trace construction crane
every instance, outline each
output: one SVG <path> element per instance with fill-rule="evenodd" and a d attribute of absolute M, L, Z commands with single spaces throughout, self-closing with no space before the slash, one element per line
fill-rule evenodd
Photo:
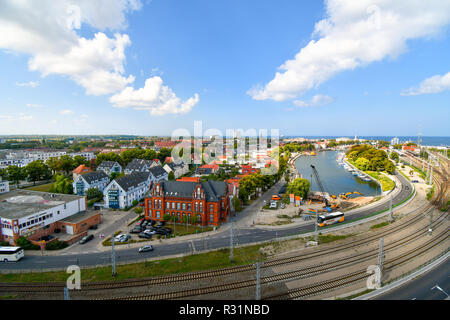
<path fill-rule="evenodd" d="M 325 191 L 323 186 L 321 182 L 317 171 L 314 165 L 311 165 L 311 167 L 313 171 L 314 176 L 319 187 L 321 192 L 322 192 L 324 201 L 325 201 L 326 207 L 329 207 L 329 203 L 325 196 Z"/>

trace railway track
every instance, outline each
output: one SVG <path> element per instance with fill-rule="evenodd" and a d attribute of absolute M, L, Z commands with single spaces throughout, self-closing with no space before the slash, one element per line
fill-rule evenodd
<path fill-rule="evenodd" d="M 159 285 L 197 280 L 251 271 L 255 269 L 254 265 L 244 265 L 229 268 L 191 273 L 166 276 L 138 279 L 133 279 L 121 281 L 113 281 L 82 284 L 82 290 L 88 291 L 110 289 L 155 285 Z M 304 253 L 296 256 L 266 261 L 262 267 L 266 268 L 300 262 L 302 261 L 327 255 L 333 252 L 342 251 L 362 246 L 378 239 L 403 230 L 425 219 L 424 213 L 419 213 L 405 221 L 399 225 L 395 225 L 377 234 L 365 237 L 356 243 L 346 243 L 308 253 Z M 0 291 L 33 292 L 60 292 L 64 289 L 65 283 L 36 284 L 30 283 L 0 283 Z M 425 210 L 429 210 L 431 205 L 424 205 L 423 207 L 416 209 L 416 211 Z"/>
<path fill-rule="evenodd" d="M 112 300 L 159 300 L 182 299 L 239 289 L 253 287 L 257 284 L 255 279 L 248 280 L 229 283 L 221 285 L 157 294 L 130 296 L 115 298 Z M 290 299 L 308 295 L 321 293 L 334 288 L 341 287 L 345 284 L 351 284 L 362 279 L 367 280 L 367 275 L 365 267 L 362 271 L 352 272 L 344 276 L 321 282 L 297 289 L 291 290 L 284 294 L 264 298 L 267 299 Z M 301 269 L 264 277 L 260 280 L 261 285 L 265 285 L 283 281 L 300 279 L 336 270 L 337 265 L 332 264 L 324 266 L 313 266 Z M 450 234 L 450 230 L 446 230 L 427 242 L 419 248 L 415 248 L 395 258 L 385 262 L 385 270 L 389 270 L 412 259 L 438 245 L 449 238 Z M 372 255 L 377 256 L 378 252 Z"/>

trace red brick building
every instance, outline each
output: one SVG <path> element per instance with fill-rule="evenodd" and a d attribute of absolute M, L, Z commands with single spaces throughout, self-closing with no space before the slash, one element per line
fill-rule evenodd
<path fill-rule="evenodd" d="M 230 190 L 228 184 L 222 181 L 192 182 L 194 181 L 164 181 L 155 184 L 150 192 L 150 197 L 145 199 L 145 216 L 147 220 L 152 220 L 163 221 L 166 214 L 177 218 L 178 223 L 182 221 L 184 216 L 193 219 L 199 219 L 195 221 L 207 225 L 217 226 L 222 222 L 226 221 L 229 213 L 229 202 Z"/>

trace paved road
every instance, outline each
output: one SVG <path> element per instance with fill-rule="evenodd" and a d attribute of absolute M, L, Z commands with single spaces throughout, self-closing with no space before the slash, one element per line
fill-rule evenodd
<path fill-rule="evenodd" d="M 391 290 L 387 293 L 376 297 L 375 300 L 443 300 L 449 297 L 445 293 L 433 287 L 438 286 L 448 294 L 450 294 L 450 259 L 448 259 L 437 267 L 431 270 L 420 277 L 411 281 L 404 285 L 396 289 Z"/>
<path fill-rule="evenodd" d="M 201 239 L 176 243 L 154 243 L 155 251 L 139 254 L 135 248 L 116 250 L 116 262 L 131 262 L 138 259 L 157 257 L 161 257 L 178 254 L 228 247 L 230 243 L 229 232 L 217 232 L 217 234 Z M 35 269 L 58 268 L 63 269 L 70 265 L 75 264 L 82 266 L 91 266 L 110 263 L 110 252 L 99 252 L 71 255 L 49 256 L 27 256 L 17 263 L 0 263 L 0 269 Z M 237 227 L 234 231 L 234 243 L 238 245 L 270 240 L 275 238 L 300 234 L 314 231 L 314 222 L 305 225 L 277 230 L 264 230 L 255 228 L 239 227 L 239 223 L 235 223 Z M 403 177 L 400 173 L 396 173 L 396 177 L 400 180 L 403 186 L 402 190 L 392 200 L 393 205 L 399 203 L 408 197 L 411 192 L 412 187 L 408 180 Z M 357 219 L 389 208 L 389 201 L 366 209 L 347 218 L 346 221 L 352 221 Z M 259 210 L 262 199 L 260 199 L 252 205 L 252 210 Z M 234 219 L 246 219 L 245 214 L 241 214 Z M 265 197 L 270 197 L 271 192 L 267 192 Z M 279 188 L 282 184 L 278 184 L 275 188 Z M 404 186 L 409 186 L 406 190 Z"/>

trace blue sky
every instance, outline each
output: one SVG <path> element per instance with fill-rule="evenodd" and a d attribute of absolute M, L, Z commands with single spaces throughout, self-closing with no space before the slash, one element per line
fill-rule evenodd
<path fill-rule="evenodd" d="M 428 136 L 450 136 L 450 94 L 449 31 L 450 17 L 441 13 L 447 5 L 432 1 L 424 8 L 420 1 L 412 3 L 410 12 L 403 12 L 396 6 L 384 5 L 383 1 L 366 1 L 365 7 L 355 8 L 345 0 L 319 1 L 154 0 L 150 1 L 113 0 L 118 4 L 99 16 L 96 8 L 80 2 L 80 14 L 70 30 L 63 29 L 67 21 L 63 21 L 60 34 L 52 35 L 42 15 L 35 14 L 36 23 L 43 25 L 30 30 L 21 14 L 35 7 L 19 8 L 11 0 L 0 12 L 0 29 L 12 35 L 10 39 L 0 41 L 0 134 L 113 134 L 170 135 L 177 127 L 192 130 L 194 120 L 202 120 L 204 128 L 232 129 L 236 128 L 279 129 L 283 135 L 416 135 L 420 124 L 422 134 Z M 378 17 L 374 14 L 379 14 L 378 26 L 370 33 L 371 43 L 363 43 L 369 37 L 357 25 Z M 64 13 L 79 2 L 64 0 L 61 5 L 45 12 L 56 19 L 60 10 Z M 420 14 L 427 9 L 433 22 L 416 26 L 414 14 Z M 120 47 L 119 40 L 111 40 L 112 47 L 105 42 L 115 38 L 117 33 L 125 45 L 113 54 L 114 45 Z M 99 32 L 105 35 L 103 41 L 91 42 Z M 392 13 L 398 16 L 399 25 L 387 19 Z M 319 30 L 316 24 L 320 21 L 333 22 Z M 353 43 L 348 41 L 357 41 L 357 49 L 346 50 Z M 82 53 L 78 55 L 65 55 L 72 50 Z M 102 77 L 93 76 L 94 72 L 102 72 Z M 81 38 L 87 39 L 86 45 L 82 46 Z M 278 68 L 290 60 L 285 69 Z M 99 88 L 100 78 L 106 84 Z M 337 10 L 334 4 L 342 4 Z"/>

